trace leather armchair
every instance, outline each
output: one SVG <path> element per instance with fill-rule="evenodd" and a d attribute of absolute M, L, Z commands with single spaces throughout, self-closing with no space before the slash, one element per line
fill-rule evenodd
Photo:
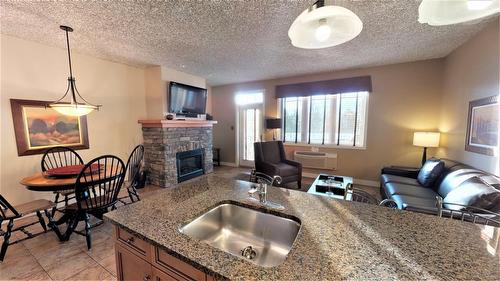
<path fill-rule="evenodd" d="M 297 182 L 298 188 L 301 189 L 302 171 L 302 166 L 300 163 L 286 159 L 284 148 L 282 141 L 270 141 L 266 142 L 258 142 L 254 143 L 255 161 L 255 171 L 263 173 L 272 176 L 279 175 L 282 179 L 282 185 L 293 182 Z"/>

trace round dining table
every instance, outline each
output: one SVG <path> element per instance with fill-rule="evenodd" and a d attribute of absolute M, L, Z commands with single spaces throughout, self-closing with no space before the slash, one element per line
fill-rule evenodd
<path fill-rule="evenodd" d="M 55 192 L 69 190 L 74 190 L 78 176 L 56 177 L 48 176 L 46 172 L 40 172 L 24 178 L 19 182 L 31 191 L 44 192 Z M 98 181 L 104 177 L 112 177 L 117 175 L 117 169 L 105 169 L 99 170 L 102 172 L 97 176 L 90 174 L 85 176 L 84 182 L 88 183 L 94 181 Z M 68 222 L 70 218 L 69 214 L 67 212 L 63 212 L 63 214 L 57 221 L 53 222 L 56 225 L 60 225 Z M 56 231 L 60 240 L 63 242 L 66 238 L 59 233 L 59 230 Z M 58 227 L 51 225 L 51 228 L 54 230 Z M 95 226 L 102 224 L 102 221 L 94 225 Z M 52 212 L 54 213 L 56 209 L 54 208 Z"/>
<path fill-rule="evenodd" d="M 45 172 L 40 172 L 24 178 L 19 183 L 23 185 L 28 189 L 33 191 L 44 192 L 52 192 L 59 191 L 70 190 L 74 189 L 78 176 L 76 175 L 71 176 L 59 177 L 50 176 Z M 82 182 L 89 183 L 96 181 L 102 180 L 103 178 L 112 177 L 118 175 L 119 171 L 116 167 L 108 167 L 104 166 L 104 168 L 97 170 L 97 173 L 85 175 L 84 180 L 82 177 Z"/>
<path fill-rule="evenodd" d="M 41 172 L 24 178 L 19 182 L 23 185 L 28 189 L 34 191 L 43 192 L 47 192 L 61 191 L 70 189 L 74 189 L 77 180 L 77 176 L 60 178 L 46 176 L 44 172 Z"/>

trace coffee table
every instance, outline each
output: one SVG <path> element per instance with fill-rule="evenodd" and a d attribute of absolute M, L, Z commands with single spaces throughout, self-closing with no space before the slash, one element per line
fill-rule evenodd
<path fill-rule="evenodd" d="M 352 194 L 350 193 L 346 194 L 346 188 L 348 184 L 353 184 L 353 177 L 342 176 L 323 174 L 319 174 L 307 192 L 308 193 L 332 198 L 341 199 L 351 200 Z"/>

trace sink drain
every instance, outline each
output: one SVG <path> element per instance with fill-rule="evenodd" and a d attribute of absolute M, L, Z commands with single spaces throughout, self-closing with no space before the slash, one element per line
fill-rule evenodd
<path fill-rule="evenodd" d="M 253 246 L 248 246 L 241 250 L 241 255 L 246 258 L 251 260 L 255 258 L 257 253 L 256 252 L 252 247 Z"/>

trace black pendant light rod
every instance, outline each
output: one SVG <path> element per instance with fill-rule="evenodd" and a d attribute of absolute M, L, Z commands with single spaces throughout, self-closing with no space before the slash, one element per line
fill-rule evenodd
<path fill-rule="evenodd" d="M 70 27 L 66 26 L 60 26 L 61 29 L 65 31 L 66 35 L 67 48 L 69 64 L 70 78 L 73 78 L 72 71 L 71 55 L 70 50 L 69 37 L 68 32 L 72 32 L 74 30 Z"/>
<path fill-rule="evenodd" d="M 72 98 L 72 102 L 74 102 L 76 106 L 78 103 L 76 99 L 75 89 L 74 82 L 75 80 L 72 74 L 72 67 L 71 56 L 69 40 L 69 32 L 73 32 L 73 29 L 70 27 L 61 25 L 60 28 L 65 31 L 66 37 L 67 47 L 68 57 L 69 69 L 69 73 L 70 75 L 68 79 L 69 83 L 69 87 L 71 90 Z"/>
<path fill-rule="evenodd" d="M 316 5 L 316 8 L 319 8 L 325 6 L 325 0 L 320 0 L 316 1 L 313 5 Z"/>

